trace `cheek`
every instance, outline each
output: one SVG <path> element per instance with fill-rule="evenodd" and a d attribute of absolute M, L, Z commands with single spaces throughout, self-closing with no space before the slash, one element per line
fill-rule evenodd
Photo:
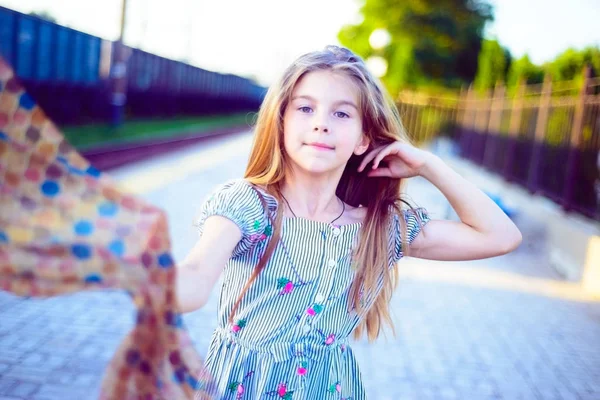
<path fill-rule="evenodd" d="M 296 117 L 287 116 L 284 119 L 283 130 L 284 128 L 284 141 L 300 140 L 302 133 L 306 131 L 306 122 L 301 119 Z"/>
<path fill-rule="evenodd" d="M 298 133 L 297 135 L 298 129 L 294 124 L 289 121 L 284 121 L 283 128 L 283 144 L 284 148 L 288 154 L 291 152 L 295 152 L 296 144 L 298 140 Z"/>
<path fill-rule="evenodd" d="M 355 147 L 361 143 L 362 138 L 362 134 L 361 130 L 353 126 L 347 128 L 344 133 L 346 134 L 340 136 L 339 140 L 342 142 L 345 149 L 350 149 L 350 151 L 353 151 Z"/>

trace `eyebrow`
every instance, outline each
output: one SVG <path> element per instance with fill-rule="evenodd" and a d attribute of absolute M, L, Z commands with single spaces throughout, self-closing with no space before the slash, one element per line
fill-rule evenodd
<path fill-rule="evenodd" d="M 358 111 L 358 108 L 356 104 L 351 101 L 345 100 L 340 100 L 333 103 L 336 105 L 346 105 L 350 106 L 354 108 Z M 292 98 L 292 101 L 299 99 L 305 99 L 311 101 L 316 102 L 316 99 L 308 95 L 300 95 Z"/>

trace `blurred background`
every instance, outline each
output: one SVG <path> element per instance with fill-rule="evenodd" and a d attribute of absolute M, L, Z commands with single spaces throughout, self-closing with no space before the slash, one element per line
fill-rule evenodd
<path fill-rule="evenodd" d="M 344 45 L 364 58 L 372 72 L 380 77 L 396 102 L 413 142 L 439 155 L 453 168 L 480 187 L 514 220 L 525 236 L 522 246 L 510 255 L 465 263 L 440 263 L 406 258 L 401 262 L 402 280 L 392 303 L 396 332 L 370 346 L 361 340 L 354 344 L 370 399 L 600 399 L 600 45 L 600 3 L 595 0 L 560 2 L 501 0 L 343 0 L 287 2 L 268 0 L 241 1 L 145 0 L 0 0 L 0 55 L 12 65 L 26 89 L 84 156 L 134 193 L 163 208 L 168 214 L 175 259 L 181 260 L 197 240 L 192 224 L 205 196 L 218 184 L 243 174 L 252 137 L 251 128 L 267 88 L 298 55 L 332 44 Z M 0 292 L 0 399 L 95 399 L 103 371 L 121 338 L 133 326 L 134 310 L 125 294 L 89 292 L 49 299 L 24 299 Z M 457 218 L 445 198 L 424 179 L 410 179 L 407 196 L 415 203 L 428 208 L 434 218 Z M 216 320 L 217 288 L 208 306 L 184 317 L 200 353 L 204 355 Z"/>

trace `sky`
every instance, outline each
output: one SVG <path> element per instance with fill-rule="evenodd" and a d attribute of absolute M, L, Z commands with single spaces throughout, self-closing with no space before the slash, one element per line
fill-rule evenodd
<path fill-rule="evenodd" d="M 299 55 L 332 44 L 338 44 L 337 33 L 343 25 L 360 21 L 360 0 L 305 0 L 299 1 L 259 0 L 128 0 L 125 43 L 165 57 L 185 61 L 206 69 L 227 73 L 232 73 L 256 79 L 262 84 L 268 85 Z M 569 47 L 582 48 L 589 45 L 600 45 L 600 0 L 574 0 L 566 1 L 530 0 L 489 0 L 495 8 L 495 21 L 486 28 L 486 37 L 495 38 L 516 57 L 528 54 L 533 62 L 540 63 L 550 60 Z M 121 0 L 0 0 L 0 5 L 26 13 L 33 11 L 47 11 L 61 24 L 113 41 L 119 36 L 120 27 Z"/>

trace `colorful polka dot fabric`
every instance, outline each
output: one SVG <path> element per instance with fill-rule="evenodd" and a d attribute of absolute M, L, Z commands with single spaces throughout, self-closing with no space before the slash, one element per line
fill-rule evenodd
<path fill-rule="evenodd" d="M 138 309 L 136 324 L 119 347 L 108 367 L 102 382 L 100 399 L 209 399 L 211 381 L 184 327 L 175 303 L 175 266 L 171 256 L 166 217 L 163 211 L 119 189 L 109 177 L 96 169 L 77 153 L 18 83 L 11 68 L 0 57 L 0 289 L 19 295 L 45 297 L 93 289 L 122 289 L 129 293 Z"/>

